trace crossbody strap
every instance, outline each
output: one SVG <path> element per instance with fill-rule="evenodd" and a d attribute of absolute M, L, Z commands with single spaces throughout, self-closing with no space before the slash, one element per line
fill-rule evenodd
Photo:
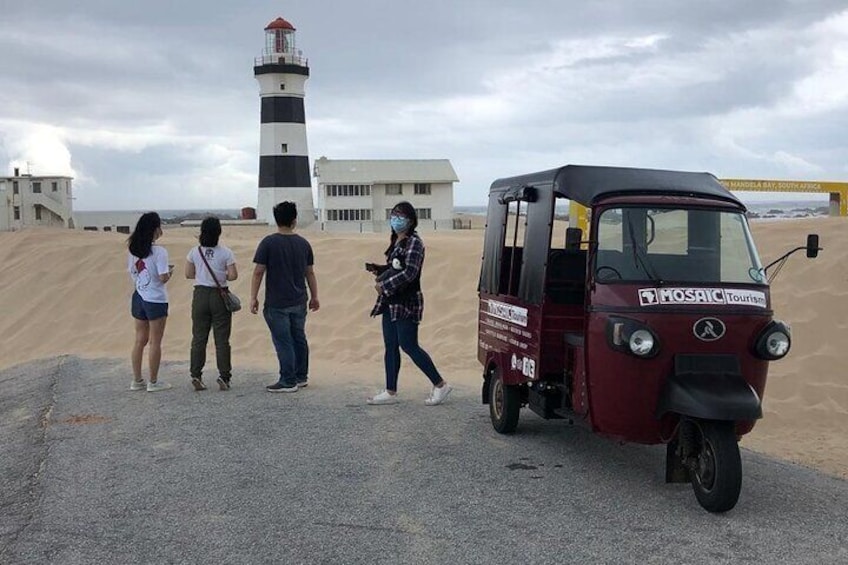
<path fill-rule="evenodd" d="M 198 251 L 201 258 L 217 286 L 220 290 L 224 290 L 222 286 L 218 281 L 214 273 L 206 259 L 201 246 L 198 246 Z"/>

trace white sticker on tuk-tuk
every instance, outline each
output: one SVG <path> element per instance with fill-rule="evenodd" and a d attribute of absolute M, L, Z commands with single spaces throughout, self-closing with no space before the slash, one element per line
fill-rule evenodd
<path fill-rule="evenodd" d="M 526 327 L 528 323 L 528 309 L 521 307 L 493 300 L 488 300 L 487 313 L 496 318 L 500 319 Z"/>
<path fill-rule="evenodd" d="M 734 289 L 708 288 L 686 288 L 677 287 L 673 288 L 646 288 L 638 290 L 640 306 L 663 305 L 733 305 L 754 306 L 762 308 L 767 308 L 766 294 L 761 291 Z"/>

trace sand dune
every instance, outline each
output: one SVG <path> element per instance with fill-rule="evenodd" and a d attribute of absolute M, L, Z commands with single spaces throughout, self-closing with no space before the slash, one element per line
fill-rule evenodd
<path fill-rule="evenodd" d="M 792 258 L 771 287 L 775 315 L 793 325 L 793 349 L 786 359 L 772 364 L 764 401 L 765 417 L 743 441 L 744 446 L 848 477 L 848 378 L 842 364 L 846 355 L 843 341 L 848 321 L 848 222 L 837 217 L 752 224 L 761 256 L 766 263 L 792 247 L 803 245 L 806 232 L 820 232 L 825 249 L 817 260 L 807 260 L 801 252 Z M 88 357 L 127 357 L 134 336 L 128 308 L 132 287 L 125 269 L 125 237 L 119 234 L 39 230 L 0 234 L 2 298 L 0 304 L 0 368 L 59 354 L 73 354 Z M 382 379 L 382 346 L 379 321 L 367 317 L 375 297 L 370 276 L 363 269 L 364 262 L 380 260 L 387 236 L 306 233 L 314 248 L 322 309 L 307 320 L 315 376 L 325 381 L 354 381 L 379 386 Z M 423 234 L 428 254 L 423 282 L 426 306 L 420 338 L 447 377 L 472 391 L 479 385 L 480 368 L 476 359 L 476 288 L 482 244 L 482 230 Z M 169 284 L 171 310 L 164 345 L 164 359 L 186 360 L 189 353 L 191 282 L 181 277 L 185 254 L 196 242 L 196 229 L 168 228 L 161 242 L 168 250 L 179 274 Z M 276 362 L 263 318 L 242 310 L 234 319 L 233 364 L 275 372 Z M 248 299 L 252 255 L 256 244 L 269 230 L 257 227 L 226 227 L 222 240 L 235 251 L 241 275 L 232 287 L 244 300 Z M 410 371 L 402 374 L 402 385 L 416 391 L 426 390 L 426 379 Z"/>

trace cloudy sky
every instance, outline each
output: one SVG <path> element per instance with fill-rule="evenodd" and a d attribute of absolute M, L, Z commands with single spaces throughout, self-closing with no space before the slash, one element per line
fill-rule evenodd
<path fill-rule="evenodd" d="M 76 209 L 212 209 L 256 205 L 259 135 L 259 96 L 251 66 L 264 47 L 264 25 L 281 15 L 297 27 L 297 45 L 309 59 L 306 105 L 310 159 L 449 158 L 461 179 L 454 192 L 456 205 L 480 205 L 493 179 L 572 163 L 705 170 L 725 178 L 848 180 L 848 4 L 843 0 L 533 0 L 329 1 L 118 0 L 0 0 L 0 175 L 19 165 L 35 174 L 68 174 L 75 177 Z"/>

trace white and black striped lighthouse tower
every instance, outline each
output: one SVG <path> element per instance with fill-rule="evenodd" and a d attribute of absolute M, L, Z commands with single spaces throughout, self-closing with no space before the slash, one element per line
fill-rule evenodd
<path fill-rule="evenodd" d="M 274 225 L 273 208 L 279 202 L 286 200 L 295 202 L 298 207 L 298 224 L 302 227 L 314 222 L 314 210 L 308 154 L 304 107 L 305 83 L 309 75 L 308 62 L 296 48 L 294 26 L 283 18 L 277 18 L 265 28 L 265 46 L 262 56 L 255 60 L 254 74 L 260 86 L 261 112 L 260 151 L 257 218 Z"/>

